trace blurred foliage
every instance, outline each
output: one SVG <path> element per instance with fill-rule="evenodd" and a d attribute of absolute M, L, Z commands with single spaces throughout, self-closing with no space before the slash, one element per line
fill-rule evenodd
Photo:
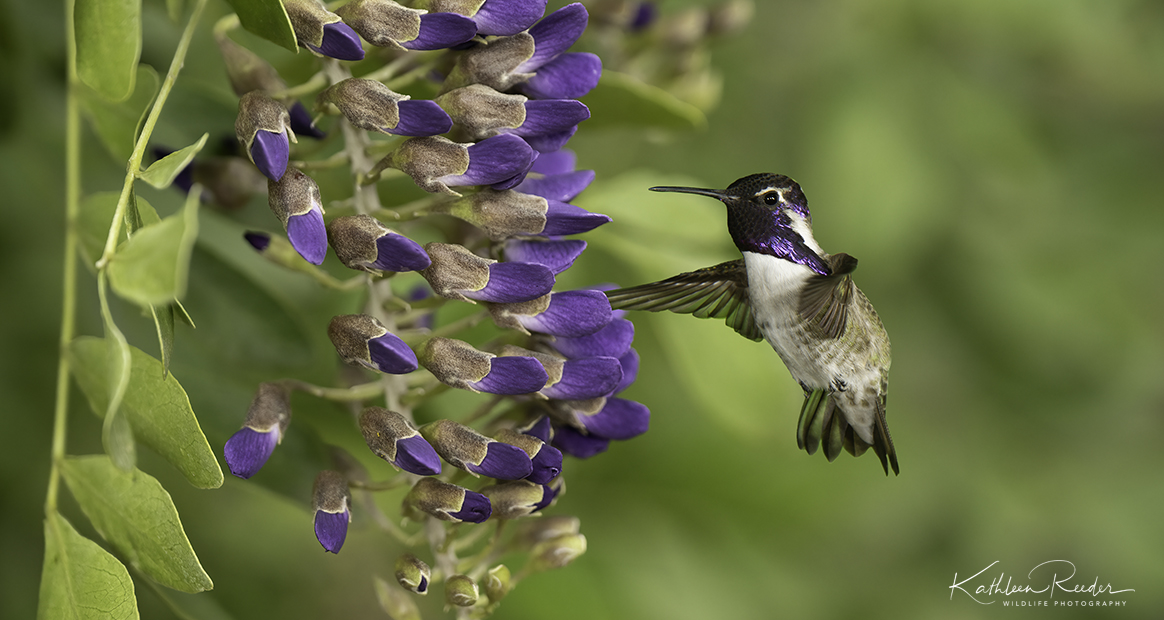
<path fill-rule="evenodd" d="M 742 339 L 717 322 L 672 315 L 635 315 L 643 371 L 628 395 L 653 409 L 652 431 L 591 461 L 569 463 L 568 511 L 581 517 L 590 550 L 569 568 L 535 577 L 504 601 L 505 618 L 708 618 L 987 617 L 996 610 L 950 594 L 950 584 L 991 564 L 1020 583 L 1034 565 L 1057 558 L 1075 562 L 1079 582 L 1137 589 L 1111 617 L 1156 618 L 1164 614 L 1161 518 L 1164 514 L 1164 381 L 1164 175 L 1164 5 L 1147 0 L 983 0 L 758 3 L 751 27 L 717 47 L 715 63 L 723 73 L 722 100 L 702 131 L 672 135 L 583 127 L 570 145 L 599 178 L 577 203 L 616 218 L 596 233 L 565 285 L 646 282 L 736 256 L 715 203 L 646 193 L 649 185 L 684 183 L 718 188 L 748 173 L 773 170 L 797 178 L 811 201 L 817 238 L 827 251 L 847 251 L 862 260 L 855 279 L 878 308 L 894 344 L 890 413 L 903 475 L 887 480 L 874 459 L 808 457 L 794 448 L 799 389 L 767 346 Z M 0 231 L 0 268 L 5 286 L 0 394 L 5 394 L 5 446 L 0 452 L 0 617 L 33 618 L 44 547 L 42 502 L 47 471 L 61 289 L 63 28 L 59 3 L 0 3 L 0 175 L 8 219 Z M 347 413 L 315 400 L 295 397 L 295 425 L 254 485 L 230 478 L 220 491 L 193 490 L 163 459 L 144 449 L 138 459 L 170 490 L 191 542 L 216 589 L 200 596 L 157 590 L 136 574 L 143 617 L 379 617 L 370 573 L 391 574 L 395 547 L 358 513 L 342 555 L 326 555 L 314 539 L 305 505 L 322 447 L 300 428 L 310 425 L 337 442 Z M 323 302 L 315 283 L 269 266 L 245 246 L 223 242 L 245 227 L 274 228 L 261 196 L 236 213 L 203 212 L 185 303 L 199 329 L 178 325 L 171 369 L 186 390 L 215 454 L 241 420 L 257 382 L 287 376 L 327 382 L 337 371 L 320 324 L 357 303 Z M 235 105 L 207 28 L 202 29 L 155 136 L 173 147 L 231 134 Z M 164 72 L 179 32 L 160 1 L 144 4 L 142 61 Z M 116 190 L 125 171 L 87 128 L 84 191 Z M 98 452 L 101 425 L 75 390 L 69 444 L 74 454 Z M 124 303 L 114 308 L 130 341 L 157 356 L 152 321 Z M 81 333 L 101 333 L 93 287 L 81 286 Z M 261 42 L 255 44 L 290 79 L 306 60 Z M 164 218 L 182 206 L 177 192 L 141 191 Z M 1092 617 L 1098 609 L 1025 609 L 1036 617 Z M 62 510 L 86 537 L 92 535 L 76 504 L 66 499 Z"/>

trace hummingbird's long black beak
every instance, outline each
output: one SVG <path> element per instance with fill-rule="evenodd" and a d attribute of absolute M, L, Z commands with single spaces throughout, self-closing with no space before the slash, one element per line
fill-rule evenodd
<path fill-rule="evenodd" d="M 701 195 L 711 197 L 720 200 L 724 200 L 728 195 L 722 190 L 707 189 L 675 186 L 657 186 L 649 188 L 651 191 L 685 193 Z"/>

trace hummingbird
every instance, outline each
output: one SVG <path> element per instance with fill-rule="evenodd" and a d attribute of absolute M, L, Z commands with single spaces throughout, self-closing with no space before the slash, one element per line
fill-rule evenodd
<path fill-rule="evenodd" d="M 743 257 L 657 282 L 606 292 L 614 309 L 657 311 L 667 310 L 703 318 L 720 318 L 741 335 L 754 341 L 767 340 L 805 392 L 797 429 L 797 446 L 812 455 L 820 446 L 831 463 L 843 449 L 858 457 L 872 446 L 886 472 L 899 473 L 898 459 L 885 417 L 890 355 L 889 338 L 873 306 L 851 280 L 858 260 L 846 253 L 826 254 L 815 240 L 807 200 L 799 184 L 783 174 L 761 173 L 740 178 L 723 190 L 668 186 L 650 187 L 650 191 L 690 193 L 715 198 L 726 205 L 728 231 Z"/>

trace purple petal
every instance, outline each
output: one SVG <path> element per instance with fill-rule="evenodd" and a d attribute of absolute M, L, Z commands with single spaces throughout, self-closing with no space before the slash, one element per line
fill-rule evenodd
<path fill-rule="evenodd" d="M 269 245 L 272 237 L 267 233 L 256 231 L 248 231 L 244 233 L 244 238 L 256 251 L 263 252 Z"/>
<path fill-rule="evenodd" d="M 350 519 L 350 512 L 345 509 L 342 513 L 330 513 L 320 510 L 316 510 L 314 524 L 317 538 L 326 551 L 338 554 L 344 543 Z"/>
<path fill-rule="evenodd" d="M 396 460 L 392 463 L 404 471 L 423 476 L 436 475 L 441 473 L 442 468 L 440 458 L 430 444 L 419 434 L 396 441 Z"/>
<path fill-rule="evenodd" d="M 452 121 L 449 115 L 432 100 L 404 100 L 397 103 L 399 114 L 399 122 L 395 128 L 385 128 L 389 133 L 405 136 L 429 136 L 446 133 L 452 128 Z"/>
<path fill-rule="evenodd" d="M 580 240 L 560 240 L 538 241 L 511 240 L 506 243 L 505 254 L 507 261 L 539 264 L 547 267 L 556 275 L 568 269 L 586 248 L 587 242 Z M 526 183 L 531 182 L 528 178 Z"/>
<path fill-rule="evenodd" d="M 318 209 L 312 209 L 306 213 L 289 217 L 286 230 L 290 243 L 303 258 L 312 264 L 319 265 L 323 262 L 327 251 L 327 235 L 322 215 Z"/>
<path fill-rule="evenodd" d="M 634 335 L 634 326 L 628 319 L 613 319 L 607 326 L 592 335 L 573 338 L 558 337 L 553 343 L 554 347 L 568 358 L 573 359 L 592 357 L 605 356 L 620 358 L 628 351 L 632 343 Z"/>
<path fill-rule="evenodd" d="M 280 432 L 277 427 L 268 432 L 261 432 L 248 427 L 243 427 L 228 439 L 224 447 L 224 457 L 232 474 L 243 479 L 248 479 L 260 470 L 273 452 L 280 439 Z"/>
<path fill-rule="evenodd" d="M 377 259 L 370 266 L 378 270 L 398 272 L 418 271 L 426 268 L 431 265 L 431 260 L 421 245 L 406 237 L 395 233 L 389 233 L 376 240 L 377 250 Z"/>
<path fill-rule="evenodd" d="M 557 100 L 528 100 L 525 104 L 526 116 L 523 124 L 512 130 L 514 134 L 526 137 L 562 133 L 591 117 L 587 105 L 572 99 L 559 99 Z"/>
<path fill-rule="evenodd" d="M 316 127 L 314 123 L 311 115 L 299 101 L 295 101 L 289 109 L 290 121 L 290 125 L 293 132 L 298 136 L 305 136 L 317 139 L 325 138 L 327 134 Z"/>
<path fill-rule="evenodd" d="M 373 364 L 382 372 L 390 374 L 406 374 L 416 370 L 418 366 L 418 360 L 411 348 L 398 337 L 389 332 L 368 341 L 368 346 L 370 358 Z"/>
<path fill-rule="evenodd" d="M 576 99 L 586 95 L 598 84 L 602 69 L 601 59 L 592 53 L 565 53 L 538 69 L 537 73 L 523 86 L 523 93 L 530 97 L 540 99 Z"/>
<path fill-rule="evenodd" d="M 609 439 L 584 434 L 569 426 L 564 426 L 556 429 L 553 441 L 553 445 L 565 453 L 581 459 L 585 459 L 606 451 L 610 443 Z"/>
<path fill-rule="evenodd" d="M 547 223 L 541 234 L 552 236 L 567 235 L 584 233 L 611 221 L 611 217 L 601 214 L 593 213 L 579 207 L 563 202 L 555 200 L 548 200 Z"/>
<path fill-rule="evenodd" d="M 340 60 L 355 61 L 363 60 L 365 55 L 360 38 L 356 32 L 348 25 L 341 21 L 324 25 L 323 39 L 319 48 L 309 44 L 304 44 L 310 49 L 322 55 Z"/>
<path fill-rule="evenodd" d="M 622 378 L 618 385 L 614 391 L 616 394 L 626 389 L 629 385 L 633 383 L 637 377 L 640 363 L 640 359 L 639 355 L 635 349 L 631 348 L 619 359 L 622 370 Z"/>
<path fill-rule="evenodd" d="M 553 385 L 542 389 L 540 393 L 549 398 L 565 400 L 583 400 L 605 396 L 612 393 L 618 385 L 622 377 L 622 369 L 617 358 L 610 357 L 594 357 L 566 361 L 564 366 L 562 378 Z"/>
<path fill-rule="evenodd" d="M 426 593 L 428 585 L 428 579 L 422 575 L 420 581 L 417 586 L 416 591 L 417 593 L 422 594 Z"/>
<path fill-rule="evenodd" d="M 522 430 L 523 434 L 529 435 L 540 439 L 544 442 L 549 443 L 551 435 L 552 427 L 548 416 L 543 415 L 533 422 L 529 428 Z"/>
<path fill-rule="evenodd" d="M 461 521 L 475 523 L 481 523 L 488 519 L 491 514 L 491 505 L 487 497 L 479 493 L 466 490 L 464 493 L 464 497 L 461 509 L 455 512 L 448 512 L 449 515 Z"/>
<path fill-rule="evenodd" d="M 560 489 L 555 489 L 547 485 L 543 484 L 543 496 L 541 500 L 535 504 L 533 510 L 530 512 L 536 512 L 541 510 L 550 505 L 560 492 Z"/>
<path fill-rule="evenodd" d="M 487 0 L 472 18 L 476 22 L 479 34 L 509 36 L 530 28 L 545 12 L 547 0 Z"/>
<path fill-rule="evenodd" d="M 286 171 L 289 159 L 289 142 L 286 133 L 275 133 L 263 130 L 258 130 L 252 143 L 250 153 L 252 159 L 259 171 L 272 180 L 279 181 Z"/>
<path fill-rule="evenodd" d="M 534 299 L 550 292 L 555 282 L 554 273 L 546 266 L 529 263 L 502 262 L 489 264 L 489 280 L 487 285 L 479 291 L 460 291 L 467 297 L 480 301 L 486 301 L 498 303 L 512 303 Z"/>
<path fill-rule="evenodd" d="M 555 478 L 560 474 L 563 462 L 563 456 L 561 451 L 545 443 L 532 460 L 532 473 L 525 478 L 537 484 L 546 484 Z"/>
<path fill-rule="evenodd" d="M 643 30 L 654 22 L 657 16 L 657 8 L 654 2 L 648 1 L 640 2 L 636 10 L 635 15 L 628 27 L 630 31 L 635 32 Z"/>
<path fill-rule="evenodd" d="M 411 50 L 434 50 L 450 48 L 470 40 L 477 34 L 477 25 L 473 20 L 458 14 L 445 12 L 424 13 L 420 17 L 420 32 L 416 39 L 398 42 L 401 46 Z"/>
<path fill-rule="evenodd" d="M 490 372 L 479 381 L 467 383 L 478 391 L 501 395 L 513 395 L 534 393 L 543 388 L 548 380 L 548 376 L 543 366 L 535 358 L 518 356 L 509 357 L 495 357 L 490 360 L 491 364 Z"/>
<path fill-rule="evenodd" d="M 526 329 L 556 336 L 579 337 L 593 334 L 607 325 L 612 319 L 609 301 L 602 292 L 586 290 L 556 292 L 551 295 L 550 303 L 546 310 L 536 315 L 518 315 L 517 319 Z"/>
<path fill-rule="evenodd" d="M 549 200 L 568 202 L 572 200 L 592 183 L 596 173 L 592 170 L 582 170 L 567 173 L 549 174 L 535 178 L 528 178 L 515 189 L 523 193 L 540 196 Z M 539 160 L 548 156 L 544 153 Z"/>
<path fill-rule="evenodd" d="M 520 137 L 509 134 L 502 134 L 485 139 L 466 148 L 470 159 L 469 167 L 464 174 L 441 177 L 439 180 L 450 186 L 465 185 L 487 185 L 507 180 L 530 169 L 533 162 L 537 157 L 537 153 Z"/>
<path fill-rule="evenodd" d="M 498 191 L 502 191 L 514 188 L 524 181 L 539 154 L 536 150 L 533 153 L 533 160 L 529 162 L 529 165 L 520 170 L 512 177 L 490 185 L 491 189 Z M 530 144 L 530 149 L 534 148 Z M 528 140 L 526 145 L 529 145 Z"/>
<path fill-rule="evenodd" d="M 525 139 L 535 151 L 540 153 L 545 152 L 554 152 L 560 150 L 573 136 L 577 131 L 578 127 L 575 125 L 564 131 L 551 134 L 524 137 Z"/>
<path fill-rule="evenodd" d="M 487 452 L 480 465 L 465 463 L 465 468 L 474 473 L 497 479 L 514 480 L 525 478 L 532 473 L 532 463 L 527 453 L 518 447 L 500 442 L 489 442 Z"/>
<path fill-rule="evenodd" d="M 561 174 L 574 171 L 576 167 L 576 156 L 574 152 L 569 150 L 560 150 L 556 152 L 549 152 L 541 153 L 530 171 L 545 175 Z"/>
<path fill-rule="evenodd" d="M 573 3 L 558 10 L 546 17 L 529 29 L 529 34 L 534 38 L 535 48 L 533 56 L 519 65 L 514 71 L 520 73 L 534 72 L 570 48 L 581 35 L 587 26 L 588 14 L 584 6 L 579 3 Z"/>
<path fill-rule="evenodd" d="M 640 403 L 624 399 L 611 397 L 607 399 L 605 407 L 595 415 L 580 415 L 581 421 L 591 435 L 617 440 L 624 440 L 643 434 L 648 430 L 650 414 L 649 409 Z"/>

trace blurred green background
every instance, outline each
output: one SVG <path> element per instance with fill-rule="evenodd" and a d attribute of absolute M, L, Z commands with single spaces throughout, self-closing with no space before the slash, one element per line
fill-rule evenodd
<path fill-rule="evenodd" d="M 719 188 L 748 173 L 771 171 L 795 177 L 811 201 L 816 237 L 827 251 L 851 253 L 862 261 L 855 279 L 880 312 L 895 349 L 888 414 L 901 462 L 902 476 L 886 479 L 874 457 L 826 459 L 798 452 L 793 438 L 801 393 L 768 345 L 746 341 L 718 322 L 677 315 L 634 315 L 643 372 L 626 395 L 652 408 L 652 431 L 587 462 L 568 461 L 569 490 L 553 511 L 580 515 L 590 551 L 565 570 L 532 577 L 504 601 L 499 618 L 982 618 L 996 616 L 1003 605 L 980 606 L 949 585 L 988 566 L 1024 585 L 1028 570 L 1047 560 L 1071 560 L 1079 572 L 1071 584 L 1108 583 L 1134 592 L 1096 599 L 1126 600 L 1125 608 L 1024 608 L 1023 617 L 1160 618 L 1164 613 L 1164 476 L 1164 77 L 1164 5 L 1157 1 L 1015 0 L 760 2 L 750 27 L 714 49 L 725 89 L 705 131 L 663 137 L 629 129 L 582 130 L 572 142 L 582 168 L 597 169 L 598 180 L 577 203 L 616 218 L 596 233 L 566 284 L 641 283 L 736 257 L 720 207 L 709 200 L 647 193 L 649 185 L 682 183 Z M 0 455 L 0 617 L 33 618 L 43 554 L 42 526 L 60 305 L 64 56 L 59 3 L 2 2 L 0 6 L 0 175 L 6 224 L 0 228 L 3 445 Z M 212 617 L 379 617 L 368 574 L 390 575 L 396 549 L 360 515 L 340 556 L 321 553 L 302 503 L 230 476 L 220 491 L 194 491 L 169 465 L 145 453 L 142 464 L 171 490 L 194 548 L 217 586 L 211 594 L 183 598 Z M 313 286 L 254 265 L 249 274 L 230 267 L 245 251 L 205 243 L 196 253 L 187 306 L 200 327 L 179 332 L 175 368 L 216 451 L 239 424 L 257 380 L 335 372 L 326 341 L 309 319 L 335 310 L 312 297 Z M 216 53 L 204 27 L 165 115 L 157 140 L 187 145 L 204 131 L 230 135 L 233 109 Z M 144 61 L 165 71 L 177 35 L 159 2 L 146 2 Z M 86 134 L 85 191 L 117 189 L 124 171 Z M 69 444 L 72 454 L 99 451 L 99 425 L 75 391 Z M 273 229 L 261 199 L 233 216 L 205 213 L 204 237 L 248 221 Z M 118 319 L 137 346 L 156 351 L 148 322 L 123 305 Z M 294 431 L 267 467 L 295 473 L 296 453 L 315 449 Z M 81 330 L 99 335 L 92 280 L 81 272 Z M 143 618 L 172 617 L 164 605 L 139 582 Z M 326 426 L 329 414 L 296 399 L 296 413 Z M 177 206 L 177 195 L 146 194 L 163 213 Z M 93 534 L 70 500 L 63 508 L 82 533 Z M 212 363 L 234 359 L 230 381 Z"/>

